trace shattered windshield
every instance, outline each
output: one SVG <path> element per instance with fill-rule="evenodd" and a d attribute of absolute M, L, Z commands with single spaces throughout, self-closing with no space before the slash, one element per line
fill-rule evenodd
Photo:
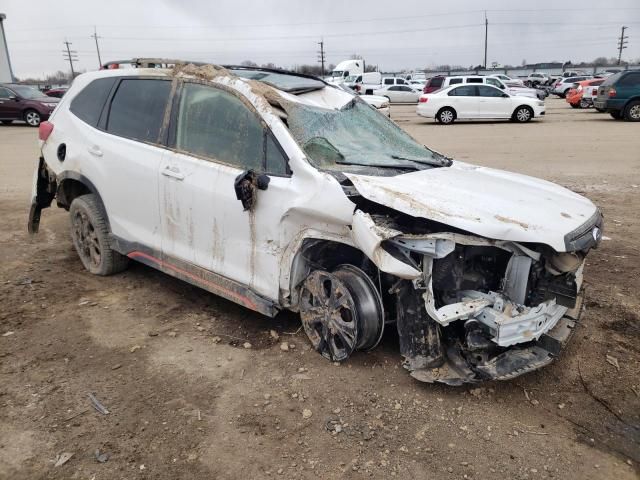
<path fill-rule="evenodd" d="M 451 163 L 450 159 L 428 149 L 417 142 L 394 123 L 356 97 L 339 110 L 322 108 L 299 104 L 292 104 L 288 111 L 288 125 L 291 133 L 304 150 L 310 162 L 315 166 L 322 169 L 342 170 L 342 165 L 356 165 L 378 167 L 421 169 L 427 166 L 447 166 Z"/>

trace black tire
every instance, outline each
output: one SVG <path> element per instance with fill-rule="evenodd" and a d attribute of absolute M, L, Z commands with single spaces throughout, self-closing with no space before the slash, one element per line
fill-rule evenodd
<path fill-rule="evenodd" d="M 617 120 L 619 120 L 622 118 L 622 114 L 621 111 L 615 110 L 610 112 L 609 112 L 611 117 Z"/>
<path fill-rule="evenodd" d="M 570 103 L 570 106 L 575 109 L 580 108 L 581 108 L 580 104 L 578 104 Z"/>
<path fill-rule="evenodd" d="M 1 121 L 3 125 L 9 125 L 13 123 L 13 120 L 3 120 Z"/>
<path fill-rule="evenodd" d="M 584 99 L 581 99 L 579 103 L 579 107 L 582 109 L 588 109 L 591 105 L 591 103 Z"/>
<path fill-rule="evenodd" d="M 632 101 L 628 103 L 624 110 L 623 118 L 627 121 L 631 121 L 636 122 L 640 121 L 640 101 L 636 100 L 637 101 Z"/>
<path fill-rule="evenodd" d="M 72 202 L 69 210 L 71 219 L 71 235 L 73 244 L 85 268 L 92 274 L 104 276 L 117 273 L 126 269 L 129 259 L 112 249 L 109 237 L 109 229 L 94 194 L 78 196 Z"/>
<path fill-rule="evenodd" d="M 41 121 L 41 117 L 40 113 L 33 109 L 27 109 L 23 114 L 23 119 L 29 126 L 34 127 L 39 127 Z"/>
<path fill-rule="evenodd" d="M 522 105 L 515 109 L 511 119 L 520 123 L 525 123 L 530 121 L 534 117 L 534 113 L 530 106 Z"/>
<path fill-rule="evenodd" d="M 445 107 L 440 109 L 436 115 L 436 119 L 439 123 L 444 124 L 450 124 L 454 122 L 456 118 L 456 113 L 454 109 L 450 107 Z"/>

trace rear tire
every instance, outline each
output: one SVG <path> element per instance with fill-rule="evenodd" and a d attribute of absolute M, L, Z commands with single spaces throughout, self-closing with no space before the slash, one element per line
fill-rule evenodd
<path fill-rule="evenodd" d="M 579 107 L 583 109 L 585 109 L 589 108 L 591 104 L 586 100 L 582 99 L 581 99 L 579 103 Z"/>
<path fill-rule="evenodd" d="M 29 109 L 24 112 L 23 117 L 24 120 L 29 126 L 34 127 L 39 127 L 39 126 L 41 122 L 41 117 L 40 113 L 35 110 L 31 109 Z"/>
<path fill-rule="evenodd" d="M 78 196 L 72 201 L 69 211 L 71 219 L 71 235 L 73 244 L 85 268 L 92 274 L 104 276 L 120 272 L 127 268 L 129 259 L 112 249 L 106 220 L 100 210 L 96 196 L 92 194 Z"/>
<path fill-rule="evenodd" d="M 528 122 L 533 118 L 534 114 L 533 110 L 528 106 L 522 105 L 517 107 L 514 112 L 512 116 L 513 120 L 520 123 L 524 123 Z"/>
<path fill-rule="evenodd" d="M 436 114 L 436 118 L 439 123 L 444 124 L 449 124 L 453 123 L 456 118 L 456 113 L 454 109 L 449 107 L 444 107 Z"/>
<path fill-rule="evenodd" d="M 635 100 L 631 102 L 625 107 L 623 116 L 625 121 L 631 121 L 636 122 L 640 121 L 640 101 Z"/>
<path fill-rule="evenodd" d="M 3 125 L 9 125 L 13 123 L 13 120 L 3 120 L 1 121 Z"/>

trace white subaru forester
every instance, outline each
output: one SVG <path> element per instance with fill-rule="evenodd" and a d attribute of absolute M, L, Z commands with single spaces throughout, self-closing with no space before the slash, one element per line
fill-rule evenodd
<path fill-rule="evenodd" d="M 511 378 L 552 362 L 568 339 L 580 313 L 582 273 L 586 253 L 599 244 L 602 234 L 602 214 L 589 200 L 555 184 L 525 176 L 454 161 L 421 145 L 360 98 L 313 77 L 267 69 L 190 64 L 140 59 L 131 62 L 139 68 L 101 70 L 79 76 L 47 122 L 40 127 L 41 155 L 35 175 L 29 230 L 37 233 L 41 211 L 54 201 L 70 212 L 72 241 L 86 270 L 102 276 L 124 270 L 129 260 L 139 261 L 271 317 L 283 309 L 298 311 L 313 348 L 332 361 L 344 361 L 355 351 L 375 348 L 389 324 L 396 326 L 405 367 L 419 380 L 452 384 Z"/>

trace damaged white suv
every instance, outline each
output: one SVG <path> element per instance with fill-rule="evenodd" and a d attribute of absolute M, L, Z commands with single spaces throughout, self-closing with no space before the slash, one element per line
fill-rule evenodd
<path fill-rule="evenodd" d="M 586 253 L 601 242 L 602 214 L 589 200 L 564 188 L 542 180 L 454 161 L 422 145 L 357 97 L 313 77 L 266 69 L 173 63 L 173 68 L 156 61 L 135 60 L 138 69 L 112 69 L 80 75 L 40 131 L 42 155 L 35 175 L 29 230 L 37 233 L 41 211 L 53 202 L 70 211 L 72 241 L 86 269 L 103 276 L 125 269 L 131 258 L 271 317 L 283 309 L 299 311 L 304 328 L 315 350 L 333 361 L 344 361 L 356 350 L 371 350 L 380 342 L 385 328 L 395 325 L 405 366 L 418 380 L 453 384 L 511 378 L 550 363 L 568 339 L 580 313 L 582 273 Z"/>

